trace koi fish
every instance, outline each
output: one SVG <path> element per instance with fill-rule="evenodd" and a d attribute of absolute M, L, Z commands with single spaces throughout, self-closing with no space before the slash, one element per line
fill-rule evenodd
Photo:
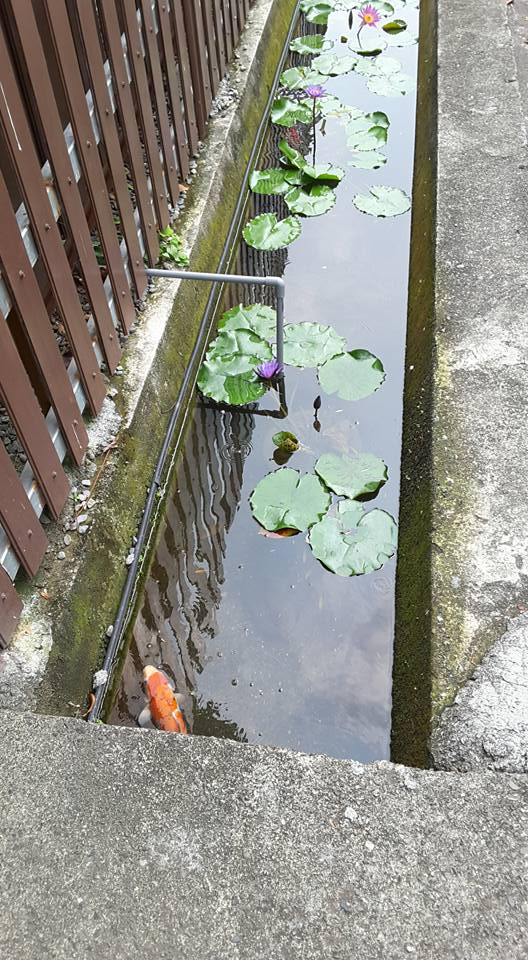
<path fill-rule="evenodd" d="M 152 725 L 163 731 L 187 734 L 187 727 L 175 693 L 167 676 L 161 670 L 149 665 L 144 668 L 143 673 L 148 699 L 148 704 L 141 712 L 138 718 L 139 726 L 147 726 Z"/>

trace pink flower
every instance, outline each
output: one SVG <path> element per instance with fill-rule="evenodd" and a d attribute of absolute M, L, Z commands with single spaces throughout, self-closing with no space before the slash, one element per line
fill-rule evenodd
<path fill-rule="evenodd" d="M 366 4 L 357 12 L 362 21 L 362 26 L 376 26 L 381 20 L 381 16 L 378 10 L 370 4 Z"/>

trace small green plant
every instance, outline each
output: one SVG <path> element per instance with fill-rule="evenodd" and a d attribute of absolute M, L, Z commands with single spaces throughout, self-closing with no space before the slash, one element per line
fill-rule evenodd
<path fill-rule="evenodd" d="M 168 226 L 159 232 L 160 243 L 159 258 L 160 262 L 169 262 L 179 267 L 184 267 L 189 265 L 189 258 L 183 248 L 183 244 L 181 239 L 175 232 L 172 227 Z"/>

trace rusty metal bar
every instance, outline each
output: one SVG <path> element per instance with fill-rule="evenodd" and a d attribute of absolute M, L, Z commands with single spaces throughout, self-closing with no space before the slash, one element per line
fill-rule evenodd
<path fill-rule="evenodd" d="M 135 111 L 121 38 L 119 24 L 114 0 L 99 0 L 98 7 L 105 30 L 108 51 L 113 77 L 113 88 L 119 108 L 122 130 L 126 141 L 134 187 L 141 218 L 149 262 L 153 264 L 157 262 L 159 254 L 158 226 L 149 191 L 148 178 L 145 168 L 145 160 L 135 117 Z M 82 0 L 87 3 L 93 0 Z"/>
<path fill-rule="evenodd" d="M 139 237 L 142 228 L 137 225 L 127 180 L 115 117 L 106 78 L 104 63 L 93 6 L 91 2 L 83 2 L 76 5 L 85 53 L 85 60 L 89 73 L 94 101 L 97 111 L 97 119 L 106 150 L 125 241 L 128 252 L 130 269 L 138 297 L 142 297 L 146 291 L 147 283 Z M 138 215 L 141 223 L 141 209 L 138 209 Z"/>
<path fill-rule="evenodd" d="M 161 141 L 163 151 L 165 172 L 169 188 L 172 203 L 175 208 L 179 198 L 178 165 L 176 159 L 164 88 L 159 49 L 152 12 L 151 0 L 141 0 L 141 5 L 147 54 L 149 61 L 153 92 L 155 100 Z M 179 152 L 179 145 L 177 132 L 175 130 L 175 140 L 176 148 Z M 182 133 L 183 131 L 183 123 L 181 119 L 181 111 L 178 112 Z"/>
<path fill-rule="evenodd" d="M 44 121 L 43 126 L 56 183 L 76 246 L 101 345 L 109 370 L 113 373 L 121 355 L 118 335 L 114 327 L 99 268 L 94 252 L 89 228 L 65 140 L 62 123 L 47 67 L 45 56 L 30 0 L 8 0 L 12 19 L 16 23 L 37 108 Z"/>
<path fill-rule="evenodd" d="M 21 601 L 10 578 L 0 563 L 0 647 L 5 647 L 11 638 L 16 627 L 23 609 Z"/>
<path fill-rule="evenodd" d="M 0 499 L 0 520 L 23 567 L 30 576 L 34 576 L 37 572 L 47 547 L 47 539 L 36 515 L 29 501 L 8 455 L 5 450 L 3 443 L 0 443 L 0 488 L 2 492 Z"/>
<path fill-rule="evenodd" d="M 184 108 L 184 116 L 190 152 L 196 154 L 198 147 L 199 136 L 194 97 L 192 86 L 192 78 L 183 13 L 182 0 L 173 0 L 171 5 L 172 17 L 172 29 L 166 2 L 162 0 L 157 0 L 157 9 L 164 49 L 165 65 L 171 99 L 173 117 L 179 116 L 177 111 L 181 110 L 178 86 L 176 80 L 173 48 L 175 48 L 179 71 Z M 188 165 L 184 176 L 188 176 Z"/>
<path fill-rule="evenodd" d="M 45 421 L 8 326 L 3 315 L 0 311 L 0 395 L 25 449 L 26 454 L 52 514 L 56 519 L 66 501 L 69 490 L 69 484 L 46 426 Z"/>

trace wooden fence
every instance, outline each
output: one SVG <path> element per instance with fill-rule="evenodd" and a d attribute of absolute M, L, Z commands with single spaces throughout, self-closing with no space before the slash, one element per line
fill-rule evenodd
<path fill-rule="evenodd" d="M 113 374 L 119 362 L 123 340 L 135 321 L 135 304 L 146 292 L 145 264 L 155 265 L 159 255 L 159 231 L 170 223 L 199 141 L 204 135 L 211 106 L 246 21 L 251 0 L 0 0 L 0 546 L 0 645 L 8 642 L 22 609 L 13 581 L 20 567 L 30 577 L 37 572 L 48 542 L 40 519 L 43 509 L 57 519 L 68 495 L 68 481 L 61 462 L 69 455 L 79 465 L 86 450 L 87 434 L 82 417 L 84 408 L 97 415 L 106 393 L 105 373 Z"/>

